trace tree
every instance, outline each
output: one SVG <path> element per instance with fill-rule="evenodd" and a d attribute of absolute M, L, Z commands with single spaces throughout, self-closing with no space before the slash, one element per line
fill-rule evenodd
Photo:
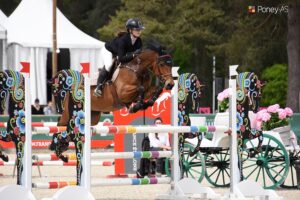
<path fill-rule="evenodd" d="M 299 78 L 300 74 L 300 3 L 295 1 L 291 1 L 289 5 L 288 18 L 288 34 L 287 41 L 288 65 L 289 66 L 288 71 L 288 85 L 287 106 L 288 106 L 295 112 L 299 112 L 300 84 Z"/>
<path fill-rule="evenodd" d="M 262 95 L 261 106 L 265 107 L 274 104 L 278 103 L 281 107 L 285 107 L 286 105 L 287 84 L 288 67 L 284 64 L 276 64 L 266 69 L 262 72 L 262 74 L 261 79 L 266 82 L 266 84 L 263 88 L 262 91 Z"/>

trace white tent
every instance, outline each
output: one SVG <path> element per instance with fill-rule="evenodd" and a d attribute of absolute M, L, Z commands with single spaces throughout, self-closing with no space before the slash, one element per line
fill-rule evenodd
<path fill-rule="evenodd" d="M 1 70 L 3 66 L 4 66 L 6 62 L 5 57 L 6 59 L 5 53 L 6 37 L 6 30 L 4 26 L 5 21 L 7 20 L 7 16 L 0 10 L 0 68 Z"/>
<path fill-rule="evenodd" d="M 26 61 L 31 63 L 31 82 L 32 90 L 31 94 L 33 102 L 35 98 L 39 98 L 41 104 L 46 104 L 46 67 L 47 53 L 51 50 L 52 46 L 52 0 L 22 0 L 20 4 L 4 23 L 7 30 L 7 42 L 8 46 L 7 51 L 8 56 L 7 63 L 9 67 L 18 70 L 21 68 L 19 61 Z M 57 9 L 57 44 L 58 48 L 70 48 L 71 69 L 81 70 L 80 63 L 83 62 L 90 62 L 91 66 L 91 72 L 97 71 L 97 68 L 103 66 L 103 62 L 99 52 L 104 45 L 104 43 L 89 36 L 77 28 Z"/>

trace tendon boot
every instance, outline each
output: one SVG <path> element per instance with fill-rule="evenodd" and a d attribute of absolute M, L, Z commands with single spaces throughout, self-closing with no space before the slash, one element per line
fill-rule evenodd
<path fill-rule="evenodd" d="M 97 86 L 94 91 L 94 96 L 98 97 L 102 96 L 102 92 L 104 85 L 105 82 L 109 74 L 109 72 L 104 68 L 101 70 L 99 70 L 99 76 L 97 80 Z"/>
<path fill-rule="evenodd" d="M 8 162 L 9 161 L 9 157 L 6 155 L 4 155 L 1 151 L 0 153 L 0 157 L 4 162 Z"/>

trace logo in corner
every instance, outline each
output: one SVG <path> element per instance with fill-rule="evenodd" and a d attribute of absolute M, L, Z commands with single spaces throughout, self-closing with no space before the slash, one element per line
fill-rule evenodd
<path fill-rule="evenodd" d="M 256 6 L 248 6 L 248 13 L 250 14 L 254 14 L 256 11 Z"/>

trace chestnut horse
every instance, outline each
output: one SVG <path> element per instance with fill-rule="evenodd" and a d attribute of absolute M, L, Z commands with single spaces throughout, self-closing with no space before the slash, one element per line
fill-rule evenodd
<path fill-rule="evenodd" d="M 163 89 L 171 90 L 174 84 L 172 76 L 172 60 L 170 55 L 164 54 L 161 48 L 153 47 L 150 49 L 146 49 L 139 55 L 130 62 L 126 64 L 118 66 L 112 81 L 107 82 L 104 87 L 102 97 L 93 96 L 93 92 L 96 86 L 91 86 L 91 125 L 95 125 L 100 121 L 101 112 L 108 112 L 120 109 L 125 106 L 130 107 L 130 112 L 136 112 L 141 109 L 145 109 L 153 105 L 155 101 L 159 96 Z M 83 86 L 83 78 L 79 73 L 71 70 L 59 71 L 52 81 L 52 86 L 53 92 L 56 102 L 57 109 L 62 115 L 58 123 L 59 126 L 67 126 L 67 131 L 63 133 L 54 134 L 52 143 L 50 149 L 55 151 L 56 155 L 64 161 L 69 161 L 62 153 L 68 149 L 69 142 L 74 141 L 77 155 L 77 184 L 80 184 L 81 166 L 81 160 L 84 137 L 84 114 L 82 114 L 84 109 Z M 158 78 L 161 84 L 157 86 L 153 84 L 153 78 Z M 144 99 L 148 99 L 146 102 Z"/>

